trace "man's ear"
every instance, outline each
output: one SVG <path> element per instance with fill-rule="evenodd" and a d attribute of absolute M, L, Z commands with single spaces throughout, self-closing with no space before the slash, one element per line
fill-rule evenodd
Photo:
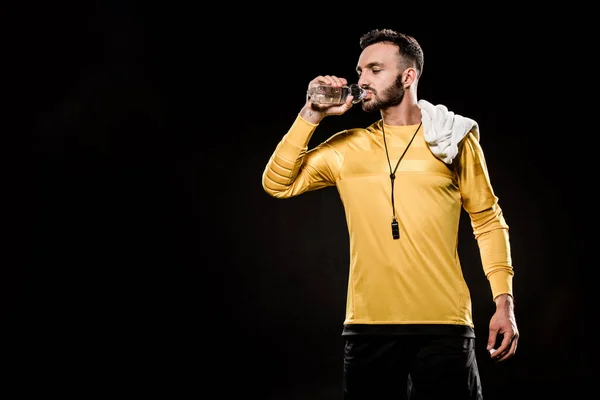
<path fill-rule="evenodd" d="M 417 79 L 417 73 L 416 69 L 412 68 L 407 68 L 403 73 L 402 83 L 404 88 L 406 89 L 411 86 L 413 82 Z"/>

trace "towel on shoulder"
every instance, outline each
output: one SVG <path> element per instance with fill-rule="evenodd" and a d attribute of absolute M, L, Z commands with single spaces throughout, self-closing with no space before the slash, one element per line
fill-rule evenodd
<path fill-rule="evenodd" d="M 419 100 L 418 103 L 421 109 L 425 141 L 427 142 L 432 153 L 446 164 L 451 164 L 458 153 L 458 145 L 463 138 L 472 130 L 478 141 L 479 139 L 479 128 L 477 122 L 472 119 L 456 114 L 443 105 L 434 105 L 424 100 Z"/>

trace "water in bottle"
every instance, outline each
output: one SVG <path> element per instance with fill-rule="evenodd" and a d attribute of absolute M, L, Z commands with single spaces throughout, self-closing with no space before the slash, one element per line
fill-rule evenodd
<path fill-rule="evenodd" d="M 334 87 L 322 84 L 323 85 L 316 85 L 309 88 L 308 93 L 309 98 L 312 103 L 324 105 L 334 105 L 343 104 L 349 95 L 353 95 L 354 97 L 352 103 L 355 104 L 361 101 L 366 96 L 366 91 L 355 83 L 347 86 L 338 87 Z"/>

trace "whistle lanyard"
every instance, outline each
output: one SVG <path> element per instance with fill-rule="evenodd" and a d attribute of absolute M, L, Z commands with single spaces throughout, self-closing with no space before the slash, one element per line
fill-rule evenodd
<path fill-rule="evenodd" d="M 392 216 L 392 221 L 391 225 L 392 229 L 392 236 L 395 240 L 400 238 L 399 226 L 396 217 L 394 197 L 394 188 L 395 174 L 401 161 L 409 148 L 422 124 L 422 122 L 420 123 L 399 159 L 393 171 L 392 168 L 385 137 L 385 133 L 383 119 L 382 121 L 382 127 L 383 137 L 386 154 L 387 159 L 390 172 L 391 190 Z"/>

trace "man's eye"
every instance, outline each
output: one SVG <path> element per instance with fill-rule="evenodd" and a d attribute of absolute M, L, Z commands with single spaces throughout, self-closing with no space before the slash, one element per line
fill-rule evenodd
<path fill-rule="evenodd" d="M 378 73 L 382 71 L 378 69 L 377 69 L 373 69 L 372 72 L 374 73 Z"/>

